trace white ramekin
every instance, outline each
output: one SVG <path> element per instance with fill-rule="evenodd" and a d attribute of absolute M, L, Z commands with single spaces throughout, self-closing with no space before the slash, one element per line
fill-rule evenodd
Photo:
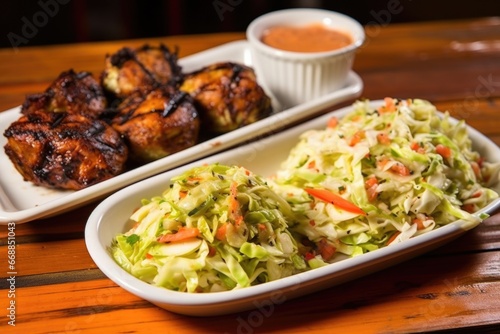
<path fill-rule="evenodd" d="M 251 48 L 254 66 L 258 77 L 270 91 L 275 99 L 279 102 L 281 109 L 286 109 L 317 98 L 343 87 L 353 63 L 356 49 L 363 44 L 365 36 L 363 26 L 352 18 L 343 14 L 326 10 L 307 8 L 294 8 L 267 13 L 253 20 L 247 28 L 246 36 Z M 327 27 L 349 34 L 353 39 L 353 43 L 345 47 L 331 51 L 323 52 L 295 52 L 285 51 L 268 46 L 261 41 L 261 37 L 266 29 L 275 26 L 303 26 L 314 23 L 321 23 Z"/>

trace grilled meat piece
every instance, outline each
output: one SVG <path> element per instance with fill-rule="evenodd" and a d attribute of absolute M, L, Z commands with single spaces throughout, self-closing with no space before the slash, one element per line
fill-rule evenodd
<path fill-rule="evenodd" d="M 192 99 L 188 94 L 179 91 L 170 86 L 164 86 L 147 93 L 137 92 L 126 99 L 119 105 L 117 114 L 112 121 L 112 126 L 125 138 L 130 150 L 130 160 L 140 164 L 152 161 L 166 156 L 192 146 L 197 143 L 200 126 L 200 120 Z"/>
<path fill-rule="evenodd" d="M 43 93 L 28 95 L 22 106 L 21 111 L 24 115 L 35 111 L 58 112 L 67 112 L 73 114 L 79 114 L 96 119 L 107 107 L 107 101 L 101 86 L 92 76 L 90 72 L 76 72 L 72 69 L 61 73 Z"/>
<path fill-rule="evenodd" d="M 119 174 L 124 170 L 128 153 L 128 149 L 118 133 L 113 128 L 103 121 L 65 112 L 49 113 L 42 111 L 33 111 L 21 117 L 4 131 L 4 135 L 7 139 L 7 143 L 4 148 L 6 153 L 25 180 L 41 186 L 52 188 L 77 190 L 90 186 Z"/>
<path fill-rule="evenodd" d="M 178 59 L 177 55 L 177 51 L 171 52 L 164 44 L 157 47 L 153 47 L 145 45 L 140 48 L 136 49 L 125 47 L 114 54 L 106 56 L 106 67 L 101 76 L 102 86 L 114 97 L 120 99 L 125 98 L 140 89 L 143 92 L 147 92 L 160 85 L 170 84 L 175 85 L 179 83 L 182 77 L 181 68 L 177 63 Z"/>
<path fill-rule="evenodd" d="M 204 123 L 212 133 L 225 133 L 257 121 L 269 115 L 272 111 L 271 100 L 257 82 L 253 69 L 237 63 L 226 62 L 211 65 L 186 75 L 180 89 L 190 94 L 194 99 Z"/>

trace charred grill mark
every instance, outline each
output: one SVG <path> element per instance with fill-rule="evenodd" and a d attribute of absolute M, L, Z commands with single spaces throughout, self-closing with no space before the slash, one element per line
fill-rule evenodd
<path fill-rule="evenodd" d="M 106 130 L 105 125 L 99 122 L 92 122 L 91 128 L 86 131 L 85 135 L 91 137 L 95 137 L 99 134 L 101 134 Z"/>
<path fill-rule="evenodd" d="M 86 84 L 88 89 L 85 96 L 87 103 L 91 103 L 93 100 L 97 99 L 101 99 L 105 100 L 104 94 L 101 86 L 92 78 L 90 73 L 86 73 L 88 75 L 78 80 L 86 80 L 84 81 Z"/>
<path fill-rule="evenodd" d="M 114 107 L 110 107 L 103 110 L 103 112 L 99 115 L 99 119 L 104 121 L 107 123 L 118 114 L 118 110 Z"/>
<path fill-rule="evenodd" d="M 5 132 L 8 137 L 8 141 L 5 150 L 26 181 L 30 181 L 37 185 L 54 188 L 78 190 L 107 179 L 123 171 L 128 154 L 128 149 L 116 130 L 103 121 L 63 112 L 59 113 L 53 112 L 35 111 L 22 117 L 11 125 Z"/>
<path fill-rule="evenodd" d="M 153 49 L 150 45 L 144 45 L 142 48 L 135 50 L 128 48 L 123 48 L 113 55 L 111 57 L 110 61 L 113 66 L 120 68 L 129 60 L 134 61 L 141 69 L 151 81 L 154 86 L 157 87 L 163 84 L 157 80 L 154 73 L 147 68 L 143 62 L 141 62 L 137 56 L 137 52 L 146 52 Z M 182 69 L 177 63 L 178 59 L 177 55 L 178 53 L 177 47 L 173 53 L 164 44 L 160 44 L 159 49 L 161 52 L 165 61 L 169 64 L 172 76 L 169 82 L 173 84 L 178 84 L 181 80 L 180 76 Z"/>
<path fill-rule="evenodd" d="M 142 51 L 146 51 L 150 49 L 149 45 L 145 45 L 144 47 L 136 51 L 130 48 L 126 47 L 121 49 L 116 53 L 111 56 L 110 61 L 112 65 L 121 68 L 128 61 L 132 61 L 136 63 L 150 80 L 154 84 L 158 84 L 158 83 L 154 76 L 137 57 L 137 52 Z"/>
<path fill-rule="evenodd" d="M 59 126 L 63 121 L 66 117 L 67 114 L 65 113 L 55 113 L 55 117 L 51 125 L 50 124 L 51 128 L 55 128 Z"/>
<path fill-rule="evenodd" d="M 176 86 L 177 85 L 182 81 L 182 68 L 178 63 L 178 49 L 177 45 L 172 53 L 169 48 L 163 44 L 160 44 L 160 49 L 163 53 L 165 61 L 166 60 L 170 67 L 172 76 L 170 80 L 170 83 Z"/>
<path fill-rule="evenodd" d="M 122 67 L 125 62 L 131 59 L 134 59 L 135 55 L 133 50 L 131 48 L 125 47 L 118 51 L 110 57 L 110 61 L 112 65 L 118 67 Z"/>
<path fill-rule="evenodd" d="M 96 138 L 94 143 L 94 147 L 100 151 L 106 158 L 107 155 L 116 154 L 123 154 L 123 150 L 121 150 L 118 148 L 114 146 L 112 146 L 101 138 Z M 117 168 L 113 168 L 114 171 Z"/>
<path fill-rule="evenodd" d="M 140 164 L 156 160 L 194 145 L 198 138 L 200 120 L 192 98 L 189 93 L 178 90 L 171 86 L 163 86 L 147 93 L 135 94 L 124 101 L 118 108 L 119 115 L 112 120 L 112 126 L 122 135 L 130 150 L 131 162 Z"/>
<path fill-rule="evenodd" d="M 58 136 L 62 139 L 70 138 L 74 139 L 81 138 L 82 136 L 75 128 L 71 127 L 65 127 L 61 129 L 60 130 Z"/>
<path fill-rule="evenodd" d="M 118 124 L 122 125 L 124 124 L 133 118 L 135 111 L 136 107 L 140 104 L 138 103 L 131 107 L 129 104 L 127 107 L 130 110 L 124 114 L 118 116 L 117 119 L 119 119 L 119 120 Z M 118 112 L 119 114 L 119 111 Z"/>
<path fill-rule="evenodd" d="M 208 124 L 209 132 L 218 133 L 224 133 L 254 122 L 267 116 L 271 110 L 270 99 L 256 81 L 255 73 L 251 68 L 243 64 L 228 62 L 223 62 L 202 68 L 187 75 L 181 88 L 191 94 L 203 118 Z"/>
<path fill-rule="evenodd" d="M 120 125 L 124 124 L 131 119 L 132 119 L 135 112 L 138 106 L 143 102 L 145 98 L 141 92 L 136 92 L 134 95 L 130 96 L 115 108 L 114 111 L 115 116 L 114 119 Z"/>
<path fill-rule="evenodd" d="M 132 107 L 127 113 L 127 114 L 122 117 L 120 124 L 124 124 L 125 123 L 131 119 L 132 119 L 135 112 L 135 111 Z"/>
<path fill-rule="evenodd" d="M 135 53 L 133 55 L 133 60 L 136 62 L 153 84 L 154 85 L 158 85 L 160 84 L 156 79 L 153 73 L 148 69 L 146 67 L 137 57 Z"/>
<path fill-rule="evenodd" d="M 156 83 L 156 80 L 151 72 L 144 65 L 137 57 L 137 52 L 129 48 L 125 48 L 119 51 L 118 52 L 117 57 L 113 56 L 111 59 L 111 64 L 112 64 L 118 67 L 122 67 L 127 61 L 131 60 L 135 62 L 144 72 L 152 81 Z M 147 50 L 150 48 L 147 44 L 146 46 L 144 46 L 142 50 Z M 116 58 L 118 57 L 119 59 Z"/>
<path fill-rule="evenodd" d="M 45 139 L 47 137 L 47 133 L 46 133 L 42 131 L 37 131 L 31 128 L 27 127 L 13 127 L 11 126 L 5 130 L 4 135 L 5 137 L 10 138 L 22 137 L 23 138 L 32 138 L 37 141 L 41 141 Z"/>
<path fill-rule="evenodd" d="M 26 115 L 37 111 L 54 112 L 60 112 L 64 111 L 69 113 L 86 115 L 90 117 L 98 117 L 100 112 L 106 107 L 107 102 L 102 88 L 96 80 L 91 76 L 90 72 L 76 72 L 72 69 L 61 73 L 43 93 L 28 95 L 22 106 L 21 112 Z"/>
<path fill-rule="evenodd" d="M 170 99 L 165 107 L 161 116 L 163 117 L 167 117 L 170 113 L 178 108 L 181 103 L 185 100 L 188 95 L 186 92 L 178 91 Z"/>
<path fill-rule="evenodd" d="M 83 71 L 83 72 L 76 73 L 76 78 L 80 80 L 81 80 L 92 75 L 90 74 L 92 73 L 88 72 Z"/>
<path fill-rule="evenodd" d="M 231 68 L 233 73 L 231 78 L 231 82 L 236 84 L 237 85 L 238 85 L 241 79 L 241 75 L 244 69 L 240 64 L 237 64 L 233 63 Z"/>
<path fill-rule="evenodd" d="M 49 143 L 48 142 L 43 145 L 40 153 L 40 157 L 44 157 L 37 160 L 37 164 L 34 166 L 33 171 L 34 175 L 40 179 L 46 181 L 48 181 L 49 170 L 46 168 L 46 164 L 50 164 L 52 161 L 51 156 L 52 158 L 53 152 L 53 146 Z"/>

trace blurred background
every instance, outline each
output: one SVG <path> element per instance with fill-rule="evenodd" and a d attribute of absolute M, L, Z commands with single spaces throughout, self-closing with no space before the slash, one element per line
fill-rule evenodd
<path fill-rule="evenodd" d="M 329 0 L 301 0 L 279 1 L 251 0 L 117 0 L 11 0 L 7 5 L 4 1 L 3 9 L 0 13 L 0 26 L 3 32 L 0 47 L 17 47 L 94 41 L 117 40 L 185 34 L 244 31 L 252 19 L 267 12 L 292 7 L 313 7 L 334 10 L 353 17 L 363 24 L 374 24 L 385 25 L 394 23 L 451 19 L 475 18 L 486 16 L 500 16 L 500 0 L 478 0 L 465 2 L 446 0 L 375 0 L 369 1 Z"/>

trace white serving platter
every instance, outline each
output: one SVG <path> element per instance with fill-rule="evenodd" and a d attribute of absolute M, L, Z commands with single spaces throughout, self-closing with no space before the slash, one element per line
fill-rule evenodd
<path fill-rule="evenodd" d="M 460 220 L 400 243 L 352 258 L 341 258 L 333 264 L 289 277 L 263 284 L 232 291 L 201 294 L 194 294 L 172 291 L 150 285 L 130 275 L 114 262 L 107 250 L 115 236 L 129 229 L 127 222 L 133 210 L 141 205 L 141 199 L 157 196 L 168 188 L 170 178 L 177 175 L 190 168 L 204 164 L 216 163 L 241 165 L 253 172 L 265 176 L 273 175 L 298 140 L 300 134 L 309 129 L 322 129 L 333 115 L 340 118 L 352 109 L 345 107 L 274 135 L 200 160 L 142 181 L 118 191 L 99 204 L 89 218 L 86 226 L 85 235 L 86 246 L 93 260 L 106 276 L 126 290 L 162 308 L 177 313 L 198 316 L 207 316 L 224 314 L 256 308 L 260 306 L 284 301 L 342 283 L 404 261 L 441 246 L 478 225 Z M 486 137 L 474 129 L 469 127 L 469 134 L 473 142 L 474 147 L 487 161 L 500 162 L 500 148 Z M 494 213 L 500 206 L 500 199 L 497 199 L 479 212 Z M 500 191 L 500 180 L 494 186 L 495 191 Z M 373 101 L 374 108 L 383 101 Z"/>
<path fill-rule="evenodd" d="M 200 143 L 190 148 L 126 172 L 113 178 L 87 188 L 77 191 L 62 191 L 39 187 L 24 181 L 4 152 L 3 147 L 6 143 L 6 139 L 3 135 L 6 128 L 20 116 L 20 108 L 17 107 L 0 113 L 0 190 L 0 225 L 4 225 L 10 222 L 23 223 L 61 213 L 82 205 L 140 180 L 235 146 L 249 141 L 265 134 L 275 132 L 293 123 L 310 117 L 323 109 L 357 97 L 361 94 L 363 87 L 362 81 L 356 73 L 350 72 L 347 83 L 343 88 L 314 100 L 273 114 L 260 121 Z M 247 41 L 243 40 L 229 43 L 183 58 L 179 62 L 185 72 L 191 72 L 204 66 L 218 62 L 229 61 L 237 62 L 252 66 L 252 57 Z M 274 105 L 275 110 L 279 111 L 279 105 Z M 265 90 L 265 85 L 259 82 Z"/>

